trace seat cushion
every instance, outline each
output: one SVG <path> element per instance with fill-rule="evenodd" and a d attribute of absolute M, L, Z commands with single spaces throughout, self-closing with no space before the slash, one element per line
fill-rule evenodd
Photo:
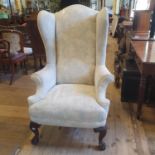
<path fill-rule="evenodd" d="M 104 126 L 106 122 L 107 115 L 109 108 L 109 106 L 104 108 L 100 106 L 97 102 L 95 98 L 95 90 L 94 86 L 85 85 L 73 84 L 60 84 L 62 85 L 57 85 L 47 94 L 46 98 L 45 98 L 34 104 L 30 106 L 29 111 L 32 122 L 33 121 L 41 124 L 48 125 L 64 126 L 69 127 L 75 127 L 92 128 Z"/>

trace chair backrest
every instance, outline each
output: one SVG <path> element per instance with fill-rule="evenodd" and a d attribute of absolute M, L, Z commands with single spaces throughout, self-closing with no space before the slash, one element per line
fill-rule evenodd
<path fill-rule="evenodd" d="M 23 34 L 20 32 L 16 30 L 6 29 L 8 30 L 1 30 L 0 33 L 0 37 L 5 40 L 9 42 L 10 44 L 10 54 L 13 55 L 17 54 L 19 52 L 23 52 Z"/>
<path fill-rule="evenodd" d="M 14 30 L 15 30 L 19 31 L 23 33 L 24 45 L 24 46 L 29 47 L 33 46 L 31 44 L 31 42 L 30 37 L 28 33 L 27 23 L 25 23 L 21 25 L 12 25 L 6 26 L 0 25 L 0 30 L 9 30 L 7 29 L 11 30 L 9 29 Z"/>
<path fill-rule="evenodd" d="M 57 83 L 68 83 L 89 84 L 93 84 L 94 82 L 94 75 L 96 60 L 96 19 L 97 11 L 91 9 L 81 5 L 79 5 L 81 7 L 76 7 L 77 5 L 73 5 L 70 7 L 68 7 L 61 11 L 55 14 L 56 18 L 56 37 L 57 59 Z"/>
<path fill-rule="evenodd" d="M 99 12 L 87 7 L 82 5 L 76 4 L 77 5 L 72 5 L 60 11 L 55 14 L 53 14 L 43 11 L 39 13 L 38 20 L 39 32 L 40 30 L 42 36 L 46 51 L 47 59 L 48 64 L 56 62 L 56 80 L 57 84 L 86 84 L 93 85 L 94 81 L 95 69 L 96 65 L 105 65 L 106 50 L 108 31 L 108 16 L 107 9 L 103 9 Z M 51 44 L 52 40 L 56 42 Z"/>

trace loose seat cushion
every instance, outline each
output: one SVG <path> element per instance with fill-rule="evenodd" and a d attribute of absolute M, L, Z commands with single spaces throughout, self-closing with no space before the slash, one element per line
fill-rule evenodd
<path fill-rule="evenodd" d="M 31 118 L 32 121 L 37 122 L 41 124 L 48 125 L 64 126 L 71 127 L 75 127 L 92 128 L 104 126 L 108 112 L 108 107 L 101 107 L 97 102 L 95 98 L 95 86 L 76 84 L 60 84 L 62 85 L 58 85 L 54 86 L 44 99 L 40 100 L 39 102 L 32 105 L 29 109 L 30 114 Z"/>

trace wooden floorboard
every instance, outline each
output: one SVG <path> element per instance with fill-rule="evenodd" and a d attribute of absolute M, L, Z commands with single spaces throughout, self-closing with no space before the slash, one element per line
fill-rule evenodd
<path fill-rule="evenodd" d="M 35 146 L 31 146 L 30 140 L 33 136 L 29 130 L 29 123 L 28 110 L 27 97 L 35 92 L 35 87 L 34 83 L 30 79 L 30 77 L 25 75 L 21 75 L 13 84 L 12 86 L 9 86 L 7 81 L 1 80 L 0 85 L 0 155 L 9 155 L 16 149 L 20 146 L 21 150 L 17 155 L 104 155 L 102 154 L 109 155 L 155 155 L 155 108 L 144 107 L 143 112 L 143 117 L 142 121 L 138 121 L 135 116 L 136 104 L 120 103 L 120 90 L 115 88 L 112 83 L 108 88 L 107 95 L 111 100 L 111 105 L 109 114 L 107 122 L 108 124 L 108 130 L 107 135 L 104 140 L 105 140 L 107 147 L 105 151 L 103 152 L 97 150 L 98 134 L 94 133 L 92 129 L 61 128 L 45 126 L 41 127 L 41 137 L 39 145 Z M 117 49 L 117 44 L 115 39 L 109 38 L 108 48 L 107 55 L 107 65 L 113 73 L 114 54 Z"/>
<path fill-rule="evenodd" d="M 16 80 L 13 84 L 14 85 L 10 86 L 8 81 L 3 81 L 3 79 L 0 80 L 0 155 L 14 155 L 14 153 L 17 149 L 22 147 L 24 145 L 25 141 L 30 134 L 29 128 L 28 125 L 29 122 L 28 111 L 27 97 L 34 92 L 34 86 L 29 77 L 30 76 L 25 76 L 21 75 L 21 77 Z"/>

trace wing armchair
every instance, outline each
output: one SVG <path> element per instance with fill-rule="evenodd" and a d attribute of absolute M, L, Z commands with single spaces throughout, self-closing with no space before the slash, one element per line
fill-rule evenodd
<path fill-rule="evenodd" d="M 36 93 L 28 98 L 30 119 L 31 119 L 30 128 L 35 135 L 32 140 L 32 144 L 37 144 L 39 141 L 39 133 L 38 129 L 40 125 L 48 125 L 83 128 L 94 128 L 95 132 L 99 132 L 99 148 L 104 151 L 105 147 L 105 143 L 102 140 L 106 133 L 106 123 L 110 102 L 106 97 L 106 89 L 109 83 L 113 81 L 113 75 L 108 70 L 105 65 L 107 40 L 108 34 L 108 15 L 106 7 L 99 12 L 84 6 L 76 4 L 68 7 L 55 14 L 49 13 L 45 11 L 41 11 L 38 16 L 38 26 L 45 46 L 47 61 L 46 66 L 41 70 L 35 73 L 31 76 L 37 86 Z"/>

